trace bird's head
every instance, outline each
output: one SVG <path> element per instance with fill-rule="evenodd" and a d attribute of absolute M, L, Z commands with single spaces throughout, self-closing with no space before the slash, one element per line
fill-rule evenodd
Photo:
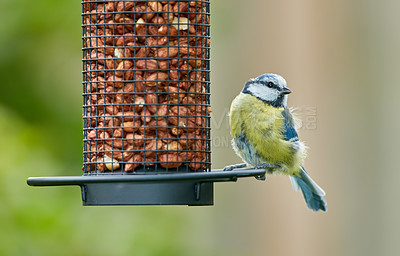
<path fill-rule="evenodd" d="M 279 75 L 275 74 L 263 74 L 246 82 L 246 83 L 241 93 L 246 93 L 256 97 L 261 100 L 275 107 L 282 107 L 286 106 L 287 100 L 287 94 L 291 93 L 291 90 L 287 87 L 285 79 Z"/>

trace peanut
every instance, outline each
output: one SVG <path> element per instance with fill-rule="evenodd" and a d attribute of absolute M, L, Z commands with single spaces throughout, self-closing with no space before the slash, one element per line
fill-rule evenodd
<path fill-rule="evenodd" d="M 134 124 L 132 121 L 128 122 L 130 121 L 126 122 L 123 122 L 123 130 L 127 132 L 133 132 L 133 128 Z"/>
<path fill-rule="evenodd" d="M 157 51 L 157 57 L 160 58 L 174 58 L 178 55 L 179 51 L 178 47 L 169 47 L 167 48 L 162 48 Z"/>
<path fill-rule="evenodd" d="M 96 130 L 92 130 L 88 133 L 87 137 L 90 139 L 95 139 L 97 136 Z"/>
<path fill-rule="evenodd" d="M 163 82 L 168 79 L 168 74 L 164 72 L 160 72 L 158 73 L 154 73 L 147 77 L 146 78 L 146 85 L 149 86 L 154 86 L 158 85 L 158 81 L 161 82 Z"/>
<path fill-rule="evenodd" d="M 189 22 L 187 18 L 185 17 L 174 17 L 172 22 L 174 27 L 178 30 L 188 30 L 188 24 Z"/>
<path fill-rule="evenodd" d="M 139 69 L 157 69 L 157 61 L 155 60 L 137 60 L 136 63 L 136 67 Z"/>
<path fill-rule="evenodd" d="M 126 172 L 133 171 L 136 167 L 140 165 L 143 160 L 142 156 L 138 154 L 136 154 L 127 161 L 129 162 L 125 164 L 125 168 L 124 169 Z"/>
<path fill-rule="evenodd" d="M 143 109 L 140 115 L 142 116 L 140 117 L 143 123 L 145 124 L 151 121 L 152 118 L 151 115 L 150 111 L 147 109 Z"/>
<path fill-rule="evenodd" d="M 169 143 L 164 145 L 163 148 L 164 150 L 171 151 L 178 151 L 182 150 L 182 146 L 176 141 L 173 141 Z"/>
<path fill-rule="evenodd" d="M 120 168 L 120 166 L 119 162 L 115 159 L 113 159 L 106 155 L 104 155 L 102 161 L 104 164 L 104 165 L 107 169 L 108 170 L 112 171 L 113 170 Z"/>
<path fill-rule="evenodd" d="M 182 163 L 182 159 L 176 154 L 171 154 L 166 153 L 168 154 L 163 154 L 159 156 L 159 160 L 161 161 L 160 165 L 164 168 L 175 168 L 179 167 Z"/>

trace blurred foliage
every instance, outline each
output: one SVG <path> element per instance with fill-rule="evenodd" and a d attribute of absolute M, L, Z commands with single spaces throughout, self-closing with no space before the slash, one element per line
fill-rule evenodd
<path fill-rule="evenodd" d="M 0 102 L 3 107 L 13 110 L 13 114 L 37 129 L 41 137 L 40 141 L 45 144 L 52 156 L 67 164 L 68 168 L 76 168 L 76 166 L 67 163 L 77 163 L 81 155 L 79 151 L 81 134 L 81 123 L 79 119 L 81 109 L 80 104 L 80 40 L 76 40 L 80 37 L 80 2 L 65 3 L 61 1 L 40 1 L 33 4 L 29 1 L 2 1 L 1 5 L 0 26 L 0 71 L 2 75 L 2 91 L 0 95 Z"/>
<path fill-rule="evenodd" d="M 26 0 L 8 0 L 0 2 L 0 72 L 1 76 L 0 109 L 0 219 L 0 255 L 161 255 L 188 255 L 189 247 L 185 246 L 186 234 L 182 233 L 187 219 L 178 208 L 146 207 L 82 207 L 79 188 L 62 187 L 52 188 L 33 188 L 26 185 L 27 176 L 81 175 L 82 153 L 82 126 L 81 111 L 82 107 L 81 66 L 81 1 L 66 1 L 44 0 L 34 2 Z"/>

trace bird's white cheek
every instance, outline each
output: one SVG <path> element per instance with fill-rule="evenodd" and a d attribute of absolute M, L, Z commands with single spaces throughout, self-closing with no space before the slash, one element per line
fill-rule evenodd
<path fill-rule="evenodd" d="M 275 101 L 279 95 L 279 92 L 275 91 L 277 90 L 272 90 L 264 86 L 250 86 L 249 89 L 252 95 L 266 101 Z"/>

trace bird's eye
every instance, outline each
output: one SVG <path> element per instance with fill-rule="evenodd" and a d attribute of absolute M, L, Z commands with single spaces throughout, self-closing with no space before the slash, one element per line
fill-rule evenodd
<path fill-rule="evenodd" d="M 272 82 L 268 82 L 267 85 L 268 88 L 273 88 L 274 87 L 274 83 Z"/>

